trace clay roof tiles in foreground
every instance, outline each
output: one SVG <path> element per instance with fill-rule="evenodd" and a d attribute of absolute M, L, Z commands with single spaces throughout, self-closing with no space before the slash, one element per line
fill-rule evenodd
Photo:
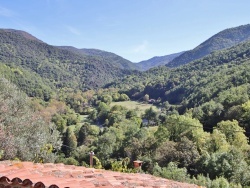
<path fill-rule="evenodd" d="M 177 182 L 170 180 L 153 176 L 148 174 L 132 173 L 124 173 L 109 171 L 101 169 L 96 169 L 77 166 L 72 165 L 56 164 L 48 163 L 44 164 L 28 162 L 6 161 L 0 161 L 0 188 L 1 186 L 1 182 L 5 182 L 5 187 L 9 185 L 13 185 L 13 187 L 17 187 L 44 188 L 42 187 L 55 188 L 59 187 L 62 188 L 68 187 L 73 188 L 97 188 L 95 187 L 104 188 L 199 188 L 195 185 Z"/>

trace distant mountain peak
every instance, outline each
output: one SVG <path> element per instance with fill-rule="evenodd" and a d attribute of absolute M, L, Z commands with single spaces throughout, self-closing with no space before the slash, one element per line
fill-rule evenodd
<path fill-rule="evenodd" d="M 34 40 L 40 42 L 44 42 L 40 40 L 29 33 L 26 32 L 21 30 L 9 29 L 1 29 L 1 30 L 6 32 L 13 33 L 20 35 L 25 38 L 29 40 Z"/>
<path fill-rule="evenodd" d="M 163 56 L 156 56 L 151 58 L 147 60 L 142 61 L 138 63 L 135 64 L 139 67 L 139 69 L 144 71 L 149 69 L 155 67 L 168 64 L 170 61 L 179 56 L 183 53 L 185 52 L 178 52 L 180 53 L 176 53 Z"/>

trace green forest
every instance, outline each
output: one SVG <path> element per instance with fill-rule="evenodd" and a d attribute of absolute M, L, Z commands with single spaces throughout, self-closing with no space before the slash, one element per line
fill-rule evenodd
<path fill-rule="evenodd" d="M 31 161 L 43 163 L 48 162 L 69 164 L 89 167 L 89 152 L 94 151 L 94 168 L 101 168 L 116 171 L 131 173 L 138 172 L 133 167 L 133 160 L 139 160 L 143 161 L 141 172 L 179 181 L 192 183 L 210 188 L 225 187 L 239 188 L 244 187 L 250 187 L 250 147 L 249 143 L 250 131 L 250 42 L 244 42 L 220 51 L 214 51 L 208 55 L 184 65 L 173 68 L 162 66 L 156 67 L 144 72 L 136 70 L 127 61 L 117 60 L 114 54 L 108 54 L 98 51 L 81 51 L 60 47 L 50 46 L 36 39 L 26 35 L 9 31 L 0 31 L 0 160 L 12 160 Z"/>

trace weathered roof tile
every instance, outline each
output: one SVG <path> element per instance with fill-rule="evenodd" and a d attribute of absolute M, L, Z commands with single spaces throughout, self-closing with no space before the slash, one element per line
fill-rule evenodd
<path fill-rule="evenodd" d="M 152 176 L 152 175 L 136 173 L 137 174 L 131 174 L 109 171 L 101 169 L 97 169 L 82 167 L 78 167 L 73 165 L 55 164 L 51 163 L 43 164 L 35 164 L 31 162 L 0 161 L 0 186 L 2 182 L 2 184 L 6 186 L 9 185 L 18 184 L 19 187 L 23 187 L 25 183 L 31 188 L 40 188 L 44 187 L 55 188 L 59 187 L 82 188 L 94 188 L 98 187 L 103 188 L 198 188 L 198 186 L 184 183 L 177 182 L 157 177 Z"/>

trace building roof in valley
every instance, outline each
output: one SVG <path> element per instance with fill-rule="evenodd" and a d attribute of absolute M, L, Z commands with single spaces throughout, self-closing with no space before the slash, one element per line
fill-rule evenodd
<path fill-rule="evenodd" d="M 116 172 L 100 169 L 88 168 L 79 166 L 59 164 L 47 163 L 44 164 L 28 162 L 8 161 L 0 161 L 0 188 L 2 184 L 7 185 L 11 185 L 21 187 L 31 187 L 40 188 L 44 187 L 55 188 L 59 187 L 82 188 L 94 188 L 98 187 L 105 188 L 198 188 L 198 186 L 192 184 L 182 183 L 166 179 L 153 176 L 148 174 L 134 173 L 124 173 Z"/>

